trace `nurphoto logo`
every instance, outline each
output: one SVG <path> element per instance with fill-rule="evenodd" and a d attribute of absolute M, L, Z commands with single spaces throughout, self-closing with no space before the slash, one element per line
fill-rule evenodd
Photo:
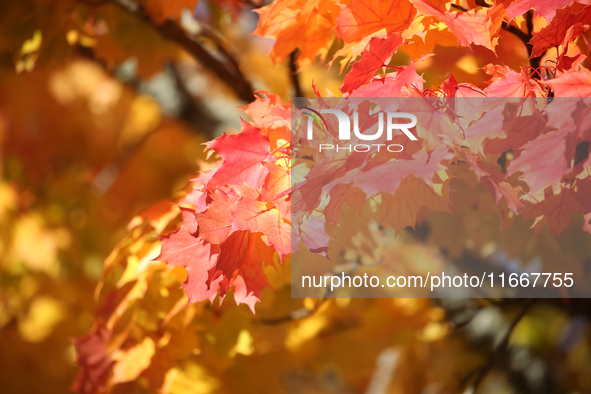
<path fill-rule="evenodd" d="M 376 141 L 383 138 L 384 128 L 386 131 L 386 141 L 392 141 L 394 134 L 394 130 L 402 131 L 411 141 L 418 141 L 417 137 L 409 130 L 418 124 L 416 116 L 410 113 L 396 112 L 378 112 L 377 130 L 373 133 L 365 133 L 368 130 L 360 131 L 359 124 L 359 115 L 357 111 L 352 114 L 353 122 L 351 122 L 350 116 L 341 110 L 333 109 L 321 109 L 318 111 L 304 106 L 305 113 L 308 117 L 307 124 L 307 140 L 314 140 L 314 121 L 322 129 L 324 125 L 328 131 L 328 124 L 322 114 L 330 114 L 336 116 L 338 124 L 338 137 L 340 141 L 349 141 L 352 139 L 351 130 L 351 123 L 353 123 L 353 132 L 356 140 L 361 141 Z M 375 143 L 371 144 L 363 143 L 357 143 L 348 145 L 328 144 L 319 144 L 319 151 L 334 150 L 338 151 L 345 150 L 359 152 L 368 152 L 371 150 L 379 151 L 384 147 L 390 152 L 400 152 L 405 148 L 399 144 L 385 144 Z M 411 122 L 398 123 L 402 118 Z"/>

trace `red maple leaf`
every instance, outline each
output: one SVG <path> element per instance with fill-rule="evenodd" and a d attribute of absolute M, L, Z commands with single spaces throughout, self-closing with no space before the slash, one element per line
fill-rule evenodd
<path fill-rule="evenodd" d="M 580 68 L 579 70 L 562 74 L 557 78 L 542 82 L 551 88 L 554 93 L 555 97 L 591 97 L 591 71 L 585 68 Z"/>
<path fill-rule="evenodd" d="M 347 184 L 340 184 L 335 186 L 330 192 L 330 200 L 325 209 L 324 212 L 326 218 L 326 222 L 329 224 L 337 225 L 340 219 L 340 215 L 341 209 L 347 197 L 349 191 L 352 187 L 352 182 Z"/>
<path fill-rule="evenodd" d="M 270 146 L 269 142 L 260 129 L 248 123 L 242 121 L 242 129 L 241 133 L 229 135 L 224 133 L 221 137 L 206 143 L 207 147 L 217 152 L 223 158 L 223 164 L 215 173 L 208 183 L 208 187 L 227 185 L 241 185 L 245 183 L 250 185 L 255 188 L 260 187 L 263 183 L 268 171 L 262 163 L 272 160 L 270 153 Z"/>
<path fill-rule="evenodd" d="M 530 42 L 533 46 L 531 57 L 533 58 L 542 56 L 549 48 L 556 47 L 563 45 L 563 52 L 567 50 L 567 44 L 580 36 L 589 29 L 589 24 L 591 21 L 591 7 L 586 7 L 585 9 L 573 15 L 568 8 L 558 10 L 555 16 L 547 26 L 540 31 L 534 34 Z"/>
<path fill-rule="evenodd" d="M 206 283 L 208 276 L 208 272 L 216 263 L 219 252 L 219 248 L 215 245 L 210 244 L 203 238 L 194 235 L 197 229 L 197 222 L 192 211 L 186 208 L 181 208 L 183 224 L 180 228 L 173 232 L 161 237 L 162 243 L 161 253 L 155 260 L 165 261 L 169 265 L 179 266 L 187 269 L 187 280 L 181 285 L 186 292 L 190 302 L 200 301 L 214 298 L 217 293 L 217 287 L 208 287 Z"/>
<path fill-rule="evenodd" d="M 511 121 L 506 127 L 506 132 L 501 131 L 497 136 L 502 138 L 489 139 L 484 146 L 484 153 L 489 154 L 500 154 L 506 151 L 511 150 L 516 151 L 520 149 L 527 143 L 535 139 L 544 131 L 545 121 L 540 113 L 537 112 L 530 116 L 520 116 L 511 120 Z M 500 126 L 502 127 L 503 115 L 494 111 L 500 121 Z M 493 127 L 490 127 L 489 131 L 493 131 Z M 486 125 L 483 125 L 484 130 L 486 130 Z"/>
<path fill-rule="evenodd" d="M 383 67 L 388 58 L 399 49 L 403 42 L 402 36 L 396 33 L 392 33 L 385 38 L 373 37 L 366 48 L 361 54 L 361 59 L 354 63 L 350 72 L 346 74 L 341 88 L 341 92 L 350 92 L 358 88 L 369 81 L 379 69 Z"/>
<path fill-rule="evenodd" d="M 260 300 L 260 293 L 263 288 L 270 286 L 263 269 L 263 263 L 273 264 L 274 249 L 264 242 L 261 234 L 247 231 L 235 231 L 220 245 L 220 255 L 215 268 L 211 270 L 208 282 L 210 286 L 215 280 L 219 280 L 219 275 L 223 275 L 223 279 L 220 283 L 220 297 L 224 296 L 229 288 L 237 282 L 244 285 L 244 291 L 234 294 L 237 303 L 247 303 L 254 312 L 254 303 Z"/>
<path fill-rule="evenodd" d="M 503 182 L 498 182 L 490 178 L 489 179 L 495 190 L 495 199 L 498 204 L 503 197 L 507 205 L 512 211 L 517 213 L 523 206 L 519 198 L 522 191 L 520 187 L 511 185 L 510 183 L 502 181 Z"/>
<path fill-rule="evenodd" d="M 232 230 L 245 230 L 254 233 L 260 232 L 266 236 L 268 243 L 276 249 L 281 259 L 285 255 L 291 252 L 290 238 L 291 230 L 291 225 L 282 216 L 278 209 L 263 201 L 257 201 L 253 199 L 253 194 L 242 197 L 237 203 L 231 213 L 232 226 Z"/>
<path fill-rule="evenodd" d="M 493 41 L 491 35 L 491 26 L 493 20 L 485 9 L 473 9 L 466 12 L 451 12 L 443 10 L 438 7 L 423 0 L 410 0 L 422 15 L 436 17 L 446 24 L 450 31 L 457 37 L 459 45 L 464 46 L 468 46 L 472 44 L 480 45 L 494 51 Z"/>
<path fill-rule="evenodd" d="M 397 68 L 397 72 L 387 74 L 383 76 L 374 78 L 370 83 L 357 89 L 350 94 L 351 97 L 395 97 L 418 96 L 422 96 L 422 92 L 424 79 L 416 73 L 415 62 L 406 67 L 402 66 Z"/>
<path fill-rule="evenodd" d="M 233 204 L 239 199 L 239 195 L 234 190 L 228 189 L 225 191 L 219 189 L 209 193 L 210 202 L 204 212 L 196 213 L 195 217 L 199 225 L 199 236 L 211 243 L 216 244 L 220 244 L 227 239 L 231 232 L 231 215 Z"/>
<path fill-rule="evenodd" d="M 107 350 L 107 345 L 112 333 L 105 325 L 99 325 L 94 328 L 92 332 L 81 338 L 74 339 L 74 345 L 76 349 L 77 357 L 76 363 L 80 369 L 80 371 L 71 389 L 82 394 L 95 394 L 107 381 L 114 361 Z"/>
<path fill-rule="evenodd" d="M 569 131 L 553 131 L 542 135 L 524 145 L 523 149 L 518 157 L 512 161 L 507 169 L 509 176 L 518 171 L 523 171 L 522 176 L 530 188 L 530 192 L 534 193 L 549 186 L 554 186 L 558 184 L 562 178 L 568 171 L 565 155 L 565 138 Z"/>
<path fill-rule="evenodd" d="M 484 90 L 488 96 L 495 97 L 531 97 L 535 96 L 534 91 L 534 82 L 529 77 L 525 69 L 520 74 L 507 68 L 506 67 L 505 72 L 502 76 L 495 78 L 491 84 L 486 88 Z"/>
<path fill-rule="evenodd" d="M 507 7 L 507 12 L 510 19 L 520 16 L 531 9 L 535 10 L 536 13 L 541 16 L 549 22 L 554 18 L 558 10 L 576 3 L 583 4 L 590 4 L 590 0 L 518 0 Z"/>
<path fill-rule="evenodd" d="M 538 203 L 529 205 L 524 208 L 524 219 L 540 218 L 534 223 L 536 234 L 546 224 L 548 224 L 550 231 L 559 236 L 562 231 L 570 225 L 571 215 L 576 212 L 581 212 L 585 213 L 591 210 L 589 206 L 591 188 L 589 186 L 589 178 L 581 186 L 571 187 L 562 187 L 558 194 L 554 194 L 551 187 L 545 188 L 545 198 Z"/>
<path fill-rule="evenodd" d="M 402 179 L 411 174 L 418 178 L 422 179 L 430 184 L 435 173 L 441 170 L 440 162 L 448 155 L 448 147 L 441 146 L 430 152 L 420 151 L 414 155 L 412 160 L 404 160 L 390 161 L 374 167 L 364 172 L 359 170 L 351 171 L 345 176 L 334 181 L 326 186 L 324 190 L 330 190 L 338 184 L 352 182 L 366 194 L 366 196 L 371 197 L 379 193 L 384 192 L 394 194 L 398 188 Z"/>

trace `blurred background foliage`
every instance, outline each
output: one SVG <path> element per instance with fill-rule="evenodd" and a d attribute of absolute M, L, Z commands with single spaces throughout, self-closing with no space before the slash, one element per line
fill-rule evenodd
<path fill-rule="evenodd" d="M 186 274 L 160 264 L 145 266 L 155 255 L 156 235 L 176 228 L 175 213 L 168 201 L 130 222 L 140 212 L 161 200 L 182 194 L 191 176 L 206 163 L 201 144 L 230 128 L 238 129 L 247 90 L 263 89 L 278 94 L 285 102 L 296 93 L 292 63 L 273 65 L 268 55 L 273 41 L 250 35 L 256 26 L 256 1 L 222 0 L 217 1 L 143 0 L 141 17 L 114 1 L 34 0 L 2 1 L 0 22 L 0 393 L 65 393 L 73 386 L 81 392 L 240 393 L 344 393 L 348 392 L 435 393 L 470 392 L 468 381 L 486 380 L 486 392 L 591 393 L 591 332 L 588 327 L 589 305 L 584 301 L 555 300 L 537 304 L 520 301 L 454 300 L 435 302 L 415 299 L 291 300 L 289 290 L 289 268 L 268 272 L 275 291 L 267 289 L 254 317 L 246 305 L 199 303 L 179 311 L 184 296 L 178 285 Z M 493 61 L 517 68 L 527 62 L 527 52 L 519 39 L 504 31 L 496 55 L 487 50 L 433 45 L 434 55 L 418 65 L 429 86 L 438 87 L 452 72 L 459 81 L 481 85 L 488 78 L 480 68 Z M 337 92 L 343 80 L 339 68 L 316 63 L 297 74 L 304 94 L 311 94 L 313 80 L 321 92 Z M 92 354 L 79 354 L 85 361 L 92 359 L 96 376 L 77 376 L 75 337 L 81 345 L 107 334 L 109 341 L 86 344 Z M 181 41 L 166 21 L 171 15 L 201 36 L 198 45 Z M 421 55 L 421 47 L 394 56 L 391 64 L 405 64 Z M 116 361 L 117 367 L 110 378 L 102 375 Z M 186 6 L 197 20 L 181 15 Z M 100 348 L 106 342 L 114 349 Z"/>
<path fill-rule="evenodd" d="M 127 233 L 126 225 L 138 212 L 184 188 L 198 168 L 197 161 L 205 158 L 201 144 L 230 127 L 239 128 L 241 112 L 237 107 L 244 104 L 230 87 L 147 21 L 108 1 L 1 1 L 0 30 L 0 393 L 46 392 L 67 393 L 76 373 L 73 339 L 89 332 L 93 323 L 94 291 L 107 255 Z M 273 90 L 286 99 L 291 89 L 287 66 L 273 66 L 267 56 L 269 41 L 248 36 L 257 22 L 253 12 L 234 19 L 242 11 L 240 2 L 224 4 L 204 2 L 197 11 L 206 26 L 211 26 L 236 57 L 255 88 Z M 156 21 L 195 5 L 196 1 L 147 1 L 145 5 Z M 314 67 L 306 72 L 336 89 L 339 85 Z"/>

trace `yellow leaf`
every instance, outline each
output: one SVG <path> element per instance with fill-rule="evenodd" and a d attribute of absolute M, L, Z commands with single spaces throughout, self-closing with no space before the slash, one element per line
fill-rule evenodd
<path fill-rule="evenodd" d="M 29 39 L 24 42 L 22 46 L 20 51 L 21 55 L 24 55 L 29 54 L 35 52 L 39 50 L 42 42 L 42 33 L 40 30 L 36 30 L 32 38 Z"/>
<path fill-rule="evenodd" d="M 30 342 L 38 342 L 43 341 L 46 337 L 50 335 L 56 324 L 64 318 L 64 312 L 62 304 L 58 301 L 52 298 L 44 296 L 39 296 L 31 302 L 28 313 L 24 319 L 19 322 L 19 329 L 20 333 L 24 339 Z"/>
<path fill-rule="evenodd" d="M 146 337 L 140 344 L 128 350 L 119 352 L 113 356 L 117 361 L 113 368 L 113 375 L 112 382 L 115 383 L 129 382 L 135 380 L 150 364 L 155 351 L 155 342 L 150 338 Z"/>
<path fill-rule="evenodd" d="M 236 354 L 240 354 L 248 356 L 253 353 L 253 338 L 249 331 L 244 329 L 239 332 L 237 341 L 235 346 L 227 353 L 230 358 L 234 358 Z"/>

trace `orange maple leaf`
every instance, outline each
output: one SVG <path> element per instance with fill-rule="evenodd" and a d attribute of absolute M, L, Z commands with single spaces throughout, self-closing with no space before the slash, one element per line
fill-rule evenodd
<path fill-rule="evenodd" d="M 383 67 L 385 63 L 400 47 L 403 42 L 403 37 L 396 33 L 392 33 L 387 38 L 381 38 L 375 37 L 371 39 L 367 48 L 361 53 L 361 59 L 354 63 L 351 71 L 345 77 L 343 84 L 341 88 L 341 92 L 350 92 L 358 88 L 369 81 L 379 69 Z"/>
<path fill-rule="evenodd" d="M 336 29 L 339 37 L 343 39 L 347 43 L 356 41 L 360 41 L 365 37 L 385 28 L 388 33 L 404 31 L 411 24 L 416 13 L 415 9 L 409 1 L 405 0 L 388 0 L 384 1 L 380 0 L 353 0 L 351 3 L 344 7 L 338 18 L 338 24 Z"/>
<path fill-rule="evenodd" d="M 460 45 L 465 46 L 472 44 L 480 45 L 494 51 L 493 40 L 491 36 L 491 26 L 494 21 L 486 10 L 482 9 L 475 9 L 464 12 L 451 12 L 443 10 L 434 5 L 422 0 L 410 0 L 422 15 L 436 17 L 448 26 L 449 30 L 455 34 Z"/>
<path fill-rule="evenodd" d="M 220 298 L 224 297 L 229 287 L 237 283 L 241 286 L 238 292 L 235 287 L 234 297 L 237 303 L 247 303 L 254 313 L 254 304 L 260 300 L 260 293 L 263 288 L 270 286 L 263 269 L 263 263 L 273 264 L 274 249 L 264 242 L 260 233 L 252 233 L 248 231 L 235 231 L 220 245 L 220 256 L 215 268 L 210 272 L 209 285 L 223 275 L 223 279 L 220 283 Z"/>
<path fill-rule="evenodd" d="M 334 0 L 285 0 L 283 1 L 276 1 L 269 5 L 256 10 L 260 17 L 257 29 L 252 33 L 261 36 L 274 39 L 278 41 L 271 51 L 270 56 L 275 63 L 279 63 L 286 59 L 288 55 L 296 49 L 300 50 L 297 60 L 298 65 L 300 69 L 309 66 L 318 55 L 324 60 L 330 46 L 334 40 L 334 29 L 340 9 Z"/>
<path fill-rule="evenodd" d="M 255 201 L 253 197 L 245 196 L 238 202 L 231 215 L 233 230 L 245 230 L 254 233 L 259 232 L 265 234 L 269 244 L 275 248 L 281 258 L 285 255 L 291 252 L 290 236 L 291 232 L 291 226 L 282 216 L 276 208 L 268 206 L 266 202 L 260 201 Z"/>

